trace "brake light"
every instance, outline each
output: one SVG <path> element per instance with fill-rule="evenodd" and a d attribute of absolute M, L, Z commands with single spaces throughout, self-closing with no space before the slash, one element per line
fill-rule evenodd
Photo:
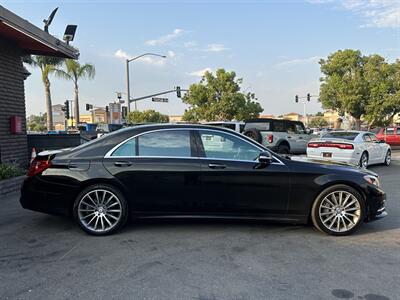
<path fill-rule="evenodd" d="M 268 136 L 268 141 L 269 143 L 273 143 L 273 136 L 274 135 L 270 134 Z"/>
<path fill-rule="evenodd" d="M 345 149 L 346 150 L 354 149 L 354 147 L 352 144 L 340 143 L 326 143 L 314 142 L 310 142 L 312 143 L 308 143 L 308 147 L 311 148 L 318 148 L 322 147 L 333 148 Z"/>
<path fill-rule="evenodd" d="M 40 160 L 34 159 L 30 165 L 27 175 L 28 177 L 32 177 L 42 172 L 51 166 L 51 161 L 49 160 Z"/>

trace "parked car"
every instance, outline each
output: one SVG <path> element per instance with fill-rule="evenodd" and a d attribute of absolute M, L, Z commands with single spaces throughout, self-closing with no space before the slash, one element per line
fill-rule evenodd
<path fill-rule="evenodd" d="M 244 122 L 238 121 L 214 121 L 212 122 L 207 122 L 203 124 L 208 125 L 215 126 L 219 127 L 228 128 L 235 131 L 239 133 L 243 132 L 244 126 Z"/>
<path fill-rule="evenodd" d="M 384 164 L 389 166 L 391 161 L 391 147 L 383 141 L 379 140 L 374 133 L 361 131 L 332 131 L 320 138 L 311 140 L 308 144 L 307 149 L 307 156 L 314 159 L 318 159 L 342 162 L 359 166 L 365 168 L 370 165 L 377 164 Z"/>
<path fill-rule="evenodd" d="M 22 189 L 20 202 L 24 208 L 52 214 L 72 215 L 81 228 L 89 234 L 98 235 L 110 234 L 121 228 L 129 217 L 140 218 L 194 218 L 234 218 L 274 220 L 305 224 L 311 219 L 315 227 L 326 233 L 334 235 L 345 235 L 351 233 L 364 222 L 385 216 L 385 193 L 380 187 L 378 176 L 372 172 L 356 168 L 295 161 L 281 157 L 249 138 L 227 129 L 202 125 L 177 125 L 165 124 L 132 127 L 119 130 L 65 152 L 55 152 L 39 153 L 31 165 Z"/>
<path fill-rule="evenodd" d="M 246 119 L 243 134 L 249 137 L 268 148 L 278 153 L 284 154 L 295 153 L 306 153 L 307 143 L 313 137 L 310 131 L 305 128 L 303 123 L 298 121 L 283 120 L 277 119 L 268 119 L 261 118 L 257 119 L 253 119 L 247 120 Z"/>
<path fill-rule="evenodd" d="M 400 126 L 395 126 L 397 127 L 392 127 L 380 128 L 376 133 L 377 138 L 380 140 L 384 140 L 385 142 L 391 146 L 398 147 L 400 146 Z"/>

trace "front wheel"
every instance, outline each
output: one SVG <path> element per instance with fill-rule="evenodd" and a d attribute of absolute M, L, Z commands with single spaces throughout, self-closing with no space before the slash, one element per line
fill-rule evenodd
<path fill-rule="evenodd" d="M 385 157 L 384 165 L 389 166 L 391 162 L 391 150 L 388 150 Z"/>
<path fill-rule="evenodd" d="M 362 196 L 352 187 L 345 185 L 336 185 L 326 189 L 318 196 L 313 205 L 311 213 L 311 216 L 313 224 L 318 230 L 331 235 L 342 236 L 350 234 L 360 226 L 364 219 L 365 205 Z"/>
<path fill-rule="evenodd" d="M 360 159 L 359 164 L 360 167 L 364 169 L 366 169 L 368 166 L 368 160 L 369 162 L 368 154 L 367 152 L 363 152 Z"/>
<path fill-rule="evenodd" d="M 73 212 L 76 220 L 82 229 L 86 232 L 93 235 L 106 235 L 114 232 L 121 228 L 126 223 L 128 216 L 128 207 L 126 201 L 121 193 L 115 188 L 109 185 L 98 184 L 90 186 L 82 191 L 77 198 L 74 204 Z"/>

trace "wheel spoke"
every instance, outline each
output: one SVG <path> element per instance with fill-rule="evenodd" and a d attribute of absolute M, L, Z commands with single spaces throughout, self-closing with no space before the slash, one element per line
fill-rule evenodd
<path fill-rule="evenodd" d="M 336 197 L 334 193 L 332 193 L 332 197 L 333 201 L 337 206 L 338 204 Z"/>
<path fill-rule="evenodd" d="M 349 194 L 348 193 L 343 201 L 342 206 L 345 206 L 348 200 L 349 198 L 350 200 L 351 195 Z"/>
<path fill-rule="evenodd" d="M 354 225 L 356 224 L 352 221 L 354 220 L 352 220 L 345 215 L 343 217 L 347 220 L 352 224 Z"/>
<path fill-rule="evenodd" d="M 116 195 L 109 191 L 104 189 L 97 189 L 89 192 L 82 197 L 77 208 L 80 224 L 90 231 L 103 232 L 111 229 L 118 224 L 122 216 L 122 207 L 121 202 Z"/>

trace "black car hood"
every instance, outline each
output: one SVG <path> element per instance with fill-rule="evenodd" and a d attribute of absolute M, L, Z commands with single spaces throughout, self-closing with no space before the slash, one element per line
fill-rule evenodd
<path fill-rule="evenodd" d="M 338 162 L 326 160 L 321 160 L 300 156 L 293 156 L 292 155 L 291 160 L 295 161 L 300 162 L 315 164 L 322 166 L 322 167 L 335 169 L 350 170 L 375 176 L 379 176 L 376 173 L 366 169 L 363 169 L 356 165 L 350 164 L 343 162 Z"/>

